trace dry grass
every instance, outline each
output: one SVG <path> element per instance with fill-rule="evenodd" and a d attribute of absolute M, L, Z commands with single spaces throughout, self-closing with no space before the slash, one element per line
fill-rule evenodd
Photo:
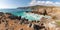
<path fill-rule="evenodd" d="M 60 27 L 60 20 L 57 20 L 56 22 L 59 27 Z"/>

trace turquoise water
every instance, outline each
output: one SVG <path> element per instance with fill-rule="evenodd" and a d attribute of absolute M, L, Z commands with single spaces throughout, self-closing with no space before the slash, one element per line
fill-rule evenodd
<path fill-rule="evenodd" d="M 35 14 L 33 13 L 26 13 L 26 11 L 30 11 L 29 12 L 32 10 L 30 9 L 27 10 L 23 9 L 0 9 L 0 12 L 8 13 L 6 12 L 11 13 L 16 16 L 22 16 L 20 17 L 25 18 L 29 20 L 39 20 L 44 16 L 42 15 Z"/>
<path fill-rule="evenodd" d="M 17 16 L 22 16 L 20 17 L 25 18 L 31 20 L 40 20 L 43 16 L 44 15 L 40 15 L 32 13 L 21 12 L 17 12 L 15 13 L 11 13 Z"/>

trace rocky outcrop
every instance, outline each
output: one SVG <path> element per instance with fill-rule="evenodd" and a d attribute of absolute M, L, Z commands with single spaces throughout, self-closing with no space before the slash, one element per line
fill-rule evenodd
<path fill-rule="evenodd" d="M 46 9 L 47 15 L 54 17 L 52 18 L 55 19 L 60 19 L 60 7 L 52 6 L 47 6 L 35 5 L 37 6 L 33 6 L 25 7 L 20 7 L 16 9 L 26 9 L 30 8 L 32 11 L 32 13 L 41 14 L 43 14 Z"/>
<path fill-rule="evenodd" d="M 43 14 L 46 9 L 47 15 L 51 16 L 56 19 L 60 19 L 60 7 L 50 6 L 35 6 L 30 8 L 33 10 L 33 13 Z"/>

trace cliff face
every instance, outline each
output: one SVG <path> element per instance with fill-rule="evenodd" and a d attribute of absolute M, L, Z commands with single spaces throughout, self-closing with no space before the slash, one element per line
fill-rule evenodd
<path fill-rule="evenodd" d="M 45 9 L 47 13 L 47 14 L 51 16 L 57 18 L 55 19 L 60 19 L 60 7 L 56 7 L 50 6 L 35 6 L 31 8 L 34 12 L 43 13 Z"/>
<path fill-rule="evenodd" d="M 60 8 L 56 8 L 58 7 L 54 8 L 52 13 L 49 15 L 54 16 L 55 16 L 57 20 L 58 18 L 60 21 Z"/>
<path fill-rule="evenodd" d="M 60 19 L 60 7 L 50 6 L 44 6 L 36 5 L 38 6 L 34 6 L 24 7 L 21 8 L 21 7 L 17 9 L 26 9 L 30 8 L 34 13 L 39 13 L 37 14 L 42 13 L 43 13 L 45 9 L 46 11 L 49 16 L 56 17 L 58 19 Z"/>

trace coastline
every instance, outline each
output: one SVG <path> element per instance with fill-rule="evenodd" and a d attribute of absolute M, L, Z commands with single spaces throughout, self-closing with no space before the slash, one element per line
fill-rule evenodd
<path fill-rule="evenodd" d="M 0 29 L 6 30 L 5 29 L 8 29 L 9 28 L 11 30 L 11 29 L 14 29 L 14 30 L 24 29 L 24 30 L 34 30 L 34 27 L 36 28 L 34 25 L 39 26 L 40 27 L 41 24 L 44 24 L 46 28 L 49 27 L 51 25 L 47 26 L 48 25 L 48 21 L 49 23 L 52 23 L 52 21 L 55 21 L 53 19 L 46 19 L 46 18 L 43 18 L 40 21 L 28 21 L 28 19 L 25 19 L 25 18 L 21 19 L 21 16 L 19 17 L 18 16 L 14 16 L 11 13 L 5 13 L 5 14 L 3 12 L 1 12 L 1 16 L 0 16 L 1 18 L 0 18 L 0 25 L 1 26 Z M 55 24 L 53 23 L 53 24 Z M 3 25 L 3 24 L 5 24 Z M 53 29 L 55 29 L 53 28 Z M 3 26 L 3 27 L 2 26 Z M 55 26 L 54 26 L 55 27 Z M 39 29 L 40 29 L 40 28 Z M 52 29 L 51 29 L 52 30 Z"/>

